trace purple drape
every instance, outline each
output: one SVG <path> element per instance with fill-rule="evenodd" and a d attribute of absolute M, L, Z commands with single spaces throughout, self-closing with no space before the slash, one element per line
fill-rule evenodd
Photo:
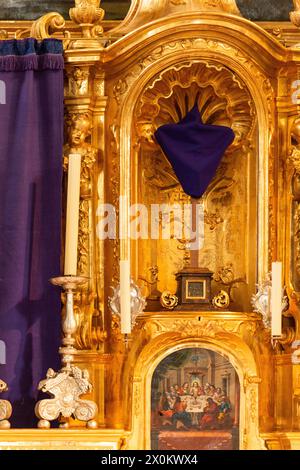
<path fill-rule="evenodd" d="M 228 146 L 233 142 L 235 135 L 231 128 L 224 126 L 203 124 L 201 116 L 197 104 L 194 106 L 180 122 L 175 124 L 167 124 L 159 127 L 155 133 L 156 139 L 172 166 L 175 173 L 183 188 L 185 193 L 195 198 L 200 198 L 205 192 L 215 175 L 222 158 Z"/>
<path fill-rule="evenodd" d="M 59 367 L 58 351 L 60 332 L 60 292 L 48 283 L 49 278 L 60 274 L 60 239 L 63 126 L 63 65 L 62 45 L 60 41 L 51 39 L 39 42 L 33 39 L 0 41 L 0 236 L 0 339 L 6 343 L 6 365 L 0 365 L 0 378 L 9 384 L 9 392 L 0 396 L 9 399 L 13 406 L 12 426 L 17 427 L 27 427 L 35 425 L 34 406 L 37 396 L 37 384 L 45 375 L 48 367 Z"/>

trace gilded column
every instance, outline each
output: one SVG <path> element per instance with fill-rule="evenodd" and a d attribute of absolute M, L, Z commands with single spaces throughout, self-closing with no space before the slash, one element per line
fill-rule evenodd
<path fill-rule="evenodd" d="M 64 38 L 65 63 L 65 139 L 63 165 L 66 172 L 68 167 L 68 160 L 70 153 L 80 153 L 82 157 L 81 174 L 80 207 L 79 234 L 77 275 L 89 277 L 89 281 L 76 294 L 74 305 L 77 324 L 76 342 L 77 354 L 74 360 L 77 364 L 89 370 L 91 381 L 95 385 L 91 398 L 97 402 L 99 413 L 98 419 L 100 426 L 104 424 L 104 367 L 110 356 L 104 354 L 104 345 L 106 337 L 103 313 L 103 248 L 96 235 L 96 216 L 98 204 L 104 200 L 103 165 L 104 135 L 103 134 L 106 99 L 104 92 L 104 76 L 99 65 L 103 51 L 103 42 L 101 21 L 104 15 L 104 10 L 100 8 L 101 0 L 75 0 L 75 7 L 70 9 L 70 17 L 79 28 L 75 33 L 66 31 L 66 21 L 57 13 L 49 13 L 32 24 L 31 36 L 41 39 L 49 37 L 58 30 Z"/>

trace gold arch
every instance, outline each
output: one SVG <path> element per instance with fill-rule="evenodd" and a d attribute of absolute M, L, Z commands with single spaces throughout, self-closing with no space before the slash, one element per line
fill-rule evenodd
<path fill-rule="evenodd" d="M 205 348 L 223 355 L 226 355 L 237 373 L 240 383 L 240 449 L 261 449 L 264 445 L 258 434 L 258 383 L 253 383 L 249 378 L 257 378 L 258 372 L 254 357 L 250 349 L 244 341 L 236 335 L 229 332 L 219 331 L 217 331 L 210 337 L 204 335 L 187 337 L 178 333 L 166 333 L 151 340 L 141 352 L 136 361 L 133 377 L 133 398 L 132 435 L 131 448 L 141 448 L 150 449 L 151 421 L 151 384 L 153 375 L 157 367 L 162 360 L 174 352 L 187 348 Z M 244 440 L 244 432 L 252 438 L 251 443 Z M 145 404 L 145 409 L 141 410 L 137 405 L 139 401 Z M 146 429 L 143 434 L 140 429 Z"/>
<path fill-rule="evenodd" d="M 247 88 L 243 82 L 228 68 L 213 60 L 194 60 L 192 61 L 183 61 L 175 65 L 169 66 L 152 78 L 144 89 L 136 104 L 136 124 L 138 131 L 146 138 L 153 138 L 148 132 L 149 127 L 153 131 L 161 125 L 172 122 L 179 122 L 197 101 L 204 123 L 228 126 L 232 128 L 236 135 L 236 143 L 243 141 L 250 135 L 255 123 L 255 110 Z"/>
<path fill-rule="evenodd" d="M 268 156 L 274 128 L 273 115 L 273 90 L 267 76 L 252 62 L 251 58 L 245 56 L 243 61 L 240 54 L 234 46 L 218 42 L 207 41 L 198 37 L 192 44 L 188 52 L 189 59 L 197 61 L 201 53 L 201 60 L 214 60 L 226 66 L 236 74 L 239 80 L 244 82 L 254 103 L 259 128 L 258 157 L 258 173 L 259 177 L 258 186 L 259 190 L 258 205 L 258 281 L 263 280 L 268 269 L 269 255 L 269 204 L 264 203 L 269 200 L 268 184 L 269 164 Z M 186 58 L 186 50 L 178 43 L 177 49 L 173 42 L 170 46 L 170 54 L 166 53 L 168 49 L 166 44 L 164 55 L 157 58 L 152 66 L 136 74 L 136 78 L 131 82 L 123 96 L 119 107 L 120 137 L 120 194 L 130 194 L 131 190 L 129 173 L 131 164 L 135 163 L 135 151 L 133 151 L 136 142 L 133 137 L 135 104 L 139 99 L 143 91 L 156 75 L 169 67 L 178 63 Z M 123 249 L 127 253 L 128 247 L 121 247 L 121 257 Z"/>

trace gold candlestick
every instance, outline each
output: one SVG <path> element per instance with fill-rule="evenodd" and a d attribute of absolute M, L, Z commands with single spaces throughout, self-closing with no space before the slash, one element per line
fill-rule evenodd
<path fill-rule="evenodd" d="M 70 276 L 64 276 L 51 279 L 51 284 L 61 286 L 66 293 L 66 313 L 62 320 L 62 329 L 64 336 L 62 340 L 62 345 L 59 350 L 62 360 L 63 366 L 59 372 L 55 372 L 52 368 L 48 370 L 46 378 L 39 383 L 38 389 L 51 395 L 53 398 L 41 400 L 36 404 L 35 411 L 36 415 L 39 419 L 38 428 L 49 428 L 51 421 L 58 419 L 60 415 L 65 418 L 69 418 L 72 416 L 76 419 L 87 423 L 87 427 L 93 429 L 97 428 L 97 423 L 94 419 L 98 411 L 96 403 L 90 400 L 84 400 L 79 397 L 92 390 L 92 386 L 89 380 L 89 374 L 87 370 L 82 370 L 78 367 L 73 365 L 76 349 L 74 346 L 75 340 L 74 336 L 77 329 L 77 325 L 73 307 L 74 293 L 78 287 L 86 283 L 88 279 L 86 277 Z M 68 423 L 65 423 L 60 426 L 67 429 Z"/>
<path fill-rule="evenodd" d="M 8 421 L 11 416 L 12 412 L 12 407 L 9 401 L 5 400 L 0 400 L 0 429 L 9 429 L 10 427 L 10 422 Z M 0 381 L 0 393 L 6 392 L 8 389 L 7 384 L 1 380 Z"/>

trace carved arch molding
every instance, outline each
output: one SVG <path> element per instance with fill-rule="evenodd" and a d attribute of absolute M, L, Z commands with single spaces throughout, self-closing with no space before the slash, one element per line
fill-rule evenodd
<path fill-rule="evenodd" d="M 203 198 L 205 221 L 205 242 L 199 262 L 215 272 L 224 267 L 231 267 L 233 279 L 239 279 L 239 286 L 235 291 L 232 306 L 237 309 L 248 309 L 244 299 L 250 297 L 255 285 L 255 273 L 251 271 L 247 246 L 254 243 L 256 226 L 247 227 L 247 215 L 250 186 L 255 191 L 256 170 L 255 163 L 257 156 L 255 147 L 257 124 L 256 108 L 247 86 L 241 78 L 228 67 L 213 59 L 183 60 L 162 70 L 150 79 L 137 100 L 134 112 L 135 120 L 136 141 L 140 143 L 139 170 L 141 176 L 140 195 L 142 203 L 183 203 L 187 202 L 171 167 L 155 141 L 153 136 L 156 129 L 164 124 L 178 122 L 197 102 L 204 123 L 231 127 L 236 135 L 235 141 L 224 157 L 215 177 Z M 163 266 L 159 274 L 160 283 L 159 290 L 176 290 L 175 281 L 171 273 L 183 267 L 185 252 L 176 240 L 171 240 L 166 248 L 163 242 L 154 242 L 151 251 L 157 255 L 156 264 Z M 147 252 L 140 243 L 140 264 L 139 273 L 147 271 L 153 262 L 154 256 L 147 260 Z M 239 227 L 243 219 L 243 233 Z M 241 249 L 241 256 L 234 256 Z M 215 246 L 221 247 L 216 254 Z M 234 235 L 240 233 L 239 241 Z M 250 252 L 254 252 L 256 247 L 252 246 Z M 216 285 L 212 288 L 218 290 L 220 286 Z M 249 158 L 251 163 L 247 164 Z"/>
<path fill-rule="evenodd" d="M 152 78 L 143 91 L 139 100 L 137 100 L 136 125 L 138 137 L 146 139 L 150 143 L 153 132 L 160 126 L 167 123 L 178 122 L 193 106 L 197 101 L 204 123 L 228 126 L 232 128 L 236 135 L 235 146 L 250 136 L 255 122 L 255 110 L 253 102 L 246 85 L 236 74 L 227 67 L 215 61 L 199 60 L 185 61 L 167 68 Z"/>

